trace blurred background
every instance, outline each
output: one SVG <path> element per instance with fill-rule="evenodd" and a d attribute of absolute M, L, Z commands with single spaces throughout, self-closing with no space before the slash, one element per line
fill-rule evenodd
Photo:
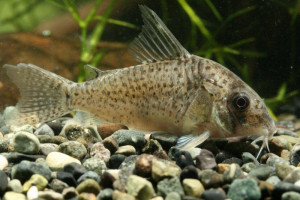
<path fill-rule="evenodd" d="M 190 53 L 217 61 L 231 70 L 239 76 L 263 97 L 269 108 L 277 115 L 281 113 L 291 113 L 300 116 L 300 25 L 300 0 L 251 0 L 247 1 L 233 0 L 222 1 L 218 0 L 132 0 L 128 1 L 120 0 L 0 0 L 0 66 L 4 64 L 32 63 L 75 81 L 84 81 L 85 77 L 83 70 L 83 66 L 88 63 L 94 65 L 103 70 L 126 67 L 137 64 L 127 52 L 128 46 L 133 39 L 138 35 L 142 24 L 142 19 L 138 8 L 140 4 L 146 5 L 155 11 L 162 19 L 171 31 Z M 8 105 L 14 105 L 19 97 L 18 91 L 8 79 L 0 67 L 0 112 Z"/>

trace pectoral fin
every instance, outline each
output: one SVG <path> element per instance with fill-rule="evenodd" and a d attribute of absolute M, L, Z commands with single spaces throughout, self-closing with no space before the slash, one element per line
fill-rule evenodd
<path fill-rule="evenodd" d="M 209 138 L 210 137 L 210 133 L 207 131 L 199 135 L 192 134 L 180 137 L 177 142 L 176 148 L 178 148 L 182 150 L 186 150 L 192 148 L 193 148 L 199 145 Z"/>

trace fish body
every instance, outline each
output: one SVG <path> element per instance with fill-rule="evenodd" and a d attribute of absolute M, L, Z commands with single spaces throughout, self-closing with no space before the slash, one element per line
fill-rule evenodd
<path fill-rule="evenodd" d="M 190 54 L 180 44 L 154 12 L 146 7 L 141 6 L 142 15 L 145 23 L 142 32 L 132 43 L 131 49 L 137 60 L 143 64 L 126 68 L 104 71 L 88 66 L 88 70 L 92 72 L 93 79 L 82 83 L 75 83 L 57 75 L 30 64 L 19 64 L 18 66 L 6 65 L 8 75 L 20 89 L 22 98 L 17 106 L 18 110 L 9 121 L 21 124 L 27 123 L 31 124 L 38 123 L 54 119 L 73 110 L 78 110 L 90 113 L 99 120 L 107 122 L 124 124 L 133 129 L 149 131 L 164 131 L 182 136 L 190 135 L 179 142 L 184 146 L 195 146 L 209 137 L 227 137 L 254 134 L 260 134 L 267 138 L 274 133 L 276 129 L 273 121 L 269 115 L 264 103 L 257 93 L 232 72 L 214 61 Z"/>

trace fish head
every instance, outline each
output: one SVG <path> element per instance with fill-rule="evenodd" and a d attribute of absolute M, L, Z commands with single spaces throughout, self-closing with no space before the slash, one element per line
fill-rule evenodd
<path fill-rule="evenodd" d="M 244 136 L 258 134 L 262 135 L 267 138 L 270 138 L 276 131 L 276 129 L 274 121 L 271 117 L 264 102 L 256 92 L 252 89 L 245 83 L 238 79 L 238 87 L 232 88 L 228 91 L 226 96 L 220 102 L 216 103 L 215 111 L 217 118 L 216 120 L 221 127 L 225 130 L 230 133 L 230 136 Z"/>

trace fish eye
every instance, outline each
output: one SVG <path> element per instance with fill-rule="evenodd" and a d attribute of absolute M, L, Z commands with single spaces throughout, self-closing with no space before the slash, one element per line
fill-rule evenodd
<path fill-rule="evenodd" d="M 234 108 L 239 111 L 243 111 L 247 109 L 249 106 L 250 102 L 248 97 L 244 94 L 238 94 L 234 96 L 232 102 Z"/>

